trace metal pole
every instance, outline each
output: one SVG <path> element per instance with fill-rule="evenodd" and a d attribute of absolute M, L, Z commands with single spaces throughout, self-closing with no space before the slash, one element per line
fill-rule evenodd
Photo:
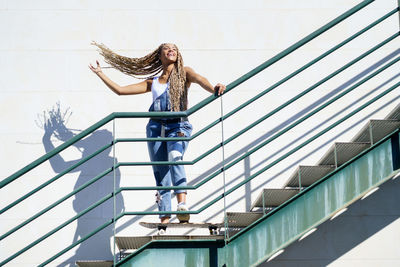
<path fill-rule="evenodd" d="M 398 0 L 398 7 L 399 21 L 399 30 L 400 28 L 400 0 Z"/>
<path fill-rule="evenodd" d="M 227 215 L 226 208 L 226 196 L 225 198 L 226 190 L 226 185 L 225 168 L 224 137 L 224 126 L 223 121 L 224 123 L 223 116 L 224 118 L 223 107 L 223 98 L 221 94 L 220 98 L 220 102 L 221 120 L 221 131 L 222 159 L 222 170 L 224 189 L 223 187 L 224 192 L 223 195 L 224 195 L 223 199 L 224 203 L 224 229 L 225 227 L 224 235 L 224 239 L 225 247 L 227 246 L 229 237 L 229 228 Z M 226 261 L 227 263 L 227 258 L 228 256 L 225 249 L 224 256 L 225 263 Z"/>
<path fill-rule="evenodd" d="M 116 230 L 116 155 L 116 145 L 115 143 L 116 137 L 115 122 L 116 118 L 113 121 L 113 141 L 112 139 L 113 147 L 113 254 L 113 258 L 114 266 L 115 266 L 117 262 L 116 255 L 116 244 L 115 240 Z"/>
<path fill-rule="evenodd" d="M 263 188 L 262 191 L 262 205 L 263 215 L 266 215 L 265 208 L 265 199 L 264 192 L 265 192 Z"/>
<path fill-rule="evenodd" d="M 298 174 L 299 180 L 299 191 L 300 193 L 302 189 L 301 180 L 301 167 L 299 166 Z"/>

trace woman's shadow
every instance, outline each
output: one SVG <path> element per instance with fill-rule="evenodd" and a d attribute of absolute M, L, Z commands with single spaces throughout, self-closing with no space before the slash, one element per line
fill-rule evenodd
<path fill-rule="evenodd" d="M 75 266 L 75 262 L 81 260 L 111 260 L 113 257 L 111 242 L 113 234 L 113 226 L 112 224 L 84 242 L 75 250 L 75 254 L 63 262 L 60 266 Z M 113 139 L 112 133 L 107 130 L 97 130 L 85 138 L 79 141 L 72 146 L 80 151 L 80 158 L 75 160 L 65 160 L 59 153 L 50 159 L 50 164 L 55 173 L 59 173 L 95 152 L 107 144 L 110 144 Z M 73 204 L 74 211 L 78 214 L 107 195 L 113 192 L 114 186 L 119 189 L 120 181 L 120 172 L 117 168 L 115 171 L 115 183 L 113 171 L 81 191 L 74 195 Z M 89 234 L 97 228 L 113 218 L 114 214 L 114 202 L 112 198 L 76 220 L 76 231 L 72 241 L 65 240 L 65 247 L 79 240 Z M 53 110 L 49 111 L 43 122 L 42 127 L 45 132 L 42 139 L 46 154 L 55 148 L 53 144 L 52 137 L 64 142 L 75 136 L 72 129 L 68 129 L 65 124 L 65 113 L 61 113 L 59 103 Z M 113 166 L 114 162 L 114 158 L 110 156 L 111 148 L 109 148 L 104 151 L 93 158 L 72 170 L 70 173 L 80 173 L 75 183 L 74 190 L 80 187 L 107 169 Z M 118 215 L 124 210 L 124 201 L 122 195 L 117 194 L 115 204 L 115 214 Z M 63 192 L 60 194 L 65 195 L 71 192 Z M 68 174 L 62 178 L 66 178 Z"/>

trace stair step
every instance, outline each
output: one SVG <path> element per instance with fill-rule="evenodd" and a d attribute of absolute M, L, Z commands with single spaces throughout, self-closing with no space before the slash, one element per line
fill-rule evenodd
<path fill-rule="evenodd" d="M 333 165 L 337 167 L 341 166 L 341 165 L 354 157 L 363 151 L 370 147 L 370 143 L 358 143 L 336 142 L 321 159 L 318 163 L 318 165 Z"/>
<path fill-rule="evenodd" d="M 400 120 L 400 104 L 399 104 L 395 107 L 396 108 L 392 110 L 385 119 L 392 120 Z"/>
<path fill-rule="evenodd" d="M 368 142 L 372 144 L 373 144 L 377 142 L 387 135 L 391 133 L 400 127 L 400 120 L 397 120 L 392 119 L 388 120 L 370 120 L 368 124 L 364 126 L 361 130 L 351 141 L 354 142 Z"/>
<path fill-rule="evenodd" d="M 231 228 L 242 228 L 246 227 L 263 216 L 263 212 L 227 212 L 228 227 Z"/>
<path fill-rule="evenodd" d="M 121 250 L 133 250 L 137 249 L 150 242 L 154 240 L 219 240 L 224 239 L 224 235 L 189 235 L 185 236 L 181 235 L 155 235 L 153 236 L 140 236 L 120 237 L 116 237 L 116 243 L 120 251 Z"/>
<path fill-rule="evenodd" d="M 76 264 L 79 267 L 109 267 L 113 266 L 113 261 L 102 261 L 98 260 L 100 261 L 77 261 Z"/>
<path fill-rule="evenodd" d="M 263 190 L 252 205 L 251 210 L 256 207 L 263 207 L 263 194 L 264 196 L 264 206 L 267 207 L 276 207 L 288 200 L 299 192 L 299 189 L 289 189 L 285 188 L 287 189 L 263 189 Z"/>
<path fill-rule="evenodd" d="M 287 182 L 284 187 L 300 187 L 299 182 L 299 173 L 301 178 L 300 183 L 301 183 L 301 187 L 307 187 L 334 170 L 336 168 L 332 165 L 321 165 L 319 166 L 299 166 L 293 174 L 292 174 Z"/>

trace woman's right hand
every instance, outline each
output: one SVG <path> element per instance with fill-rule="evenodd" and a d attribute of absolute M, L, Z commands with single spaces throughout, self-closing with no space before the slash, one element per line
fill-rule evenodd
<path fill-rule="evenodd" d="M 96 74 L 98 74 L 102 72 L 102 70 L 98 61 L 97 59 L 96 61 L 97 67 L 95 67 L 91 64 L 89 64 L 89 68 Z"/>

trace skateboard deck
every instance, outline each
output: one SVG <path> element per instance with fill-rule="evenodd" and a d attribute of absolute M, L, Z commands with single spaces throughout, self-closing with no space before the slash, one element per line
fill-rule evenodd
<path fill-rule="evenodd" d="M 195 223 L 191 222 L 185 223 L 177 223 L 179 222 L 171 223 L 160 223 L 144 222 L 140 222 L 139 224 L 144 227 L 154 229 L 158 229 L 158 230 L 162 229 L 166 230 L 168 227 L 173 228 L 208 228 L 210 232 L 211 235 L 215 235 L 218 229 L 224 226 L 224 224 L 222 223 L 211 223 L 199 222 Z"/>
<path fill-rule="evenodd" d="M 224 224 L 222 223 L 211 223 L 199 222 L 193 223 L 195 222 L 181 223 L 175 222 L 165 223 L 161 223 L 143 222 L 138 223 L 146 228 L 150 228 L 154 229 L 159 227 L 160 226 L 164 226 L 172 228 L 207 228 L 211 227 L 220 228 L 224 226 Z"/>

